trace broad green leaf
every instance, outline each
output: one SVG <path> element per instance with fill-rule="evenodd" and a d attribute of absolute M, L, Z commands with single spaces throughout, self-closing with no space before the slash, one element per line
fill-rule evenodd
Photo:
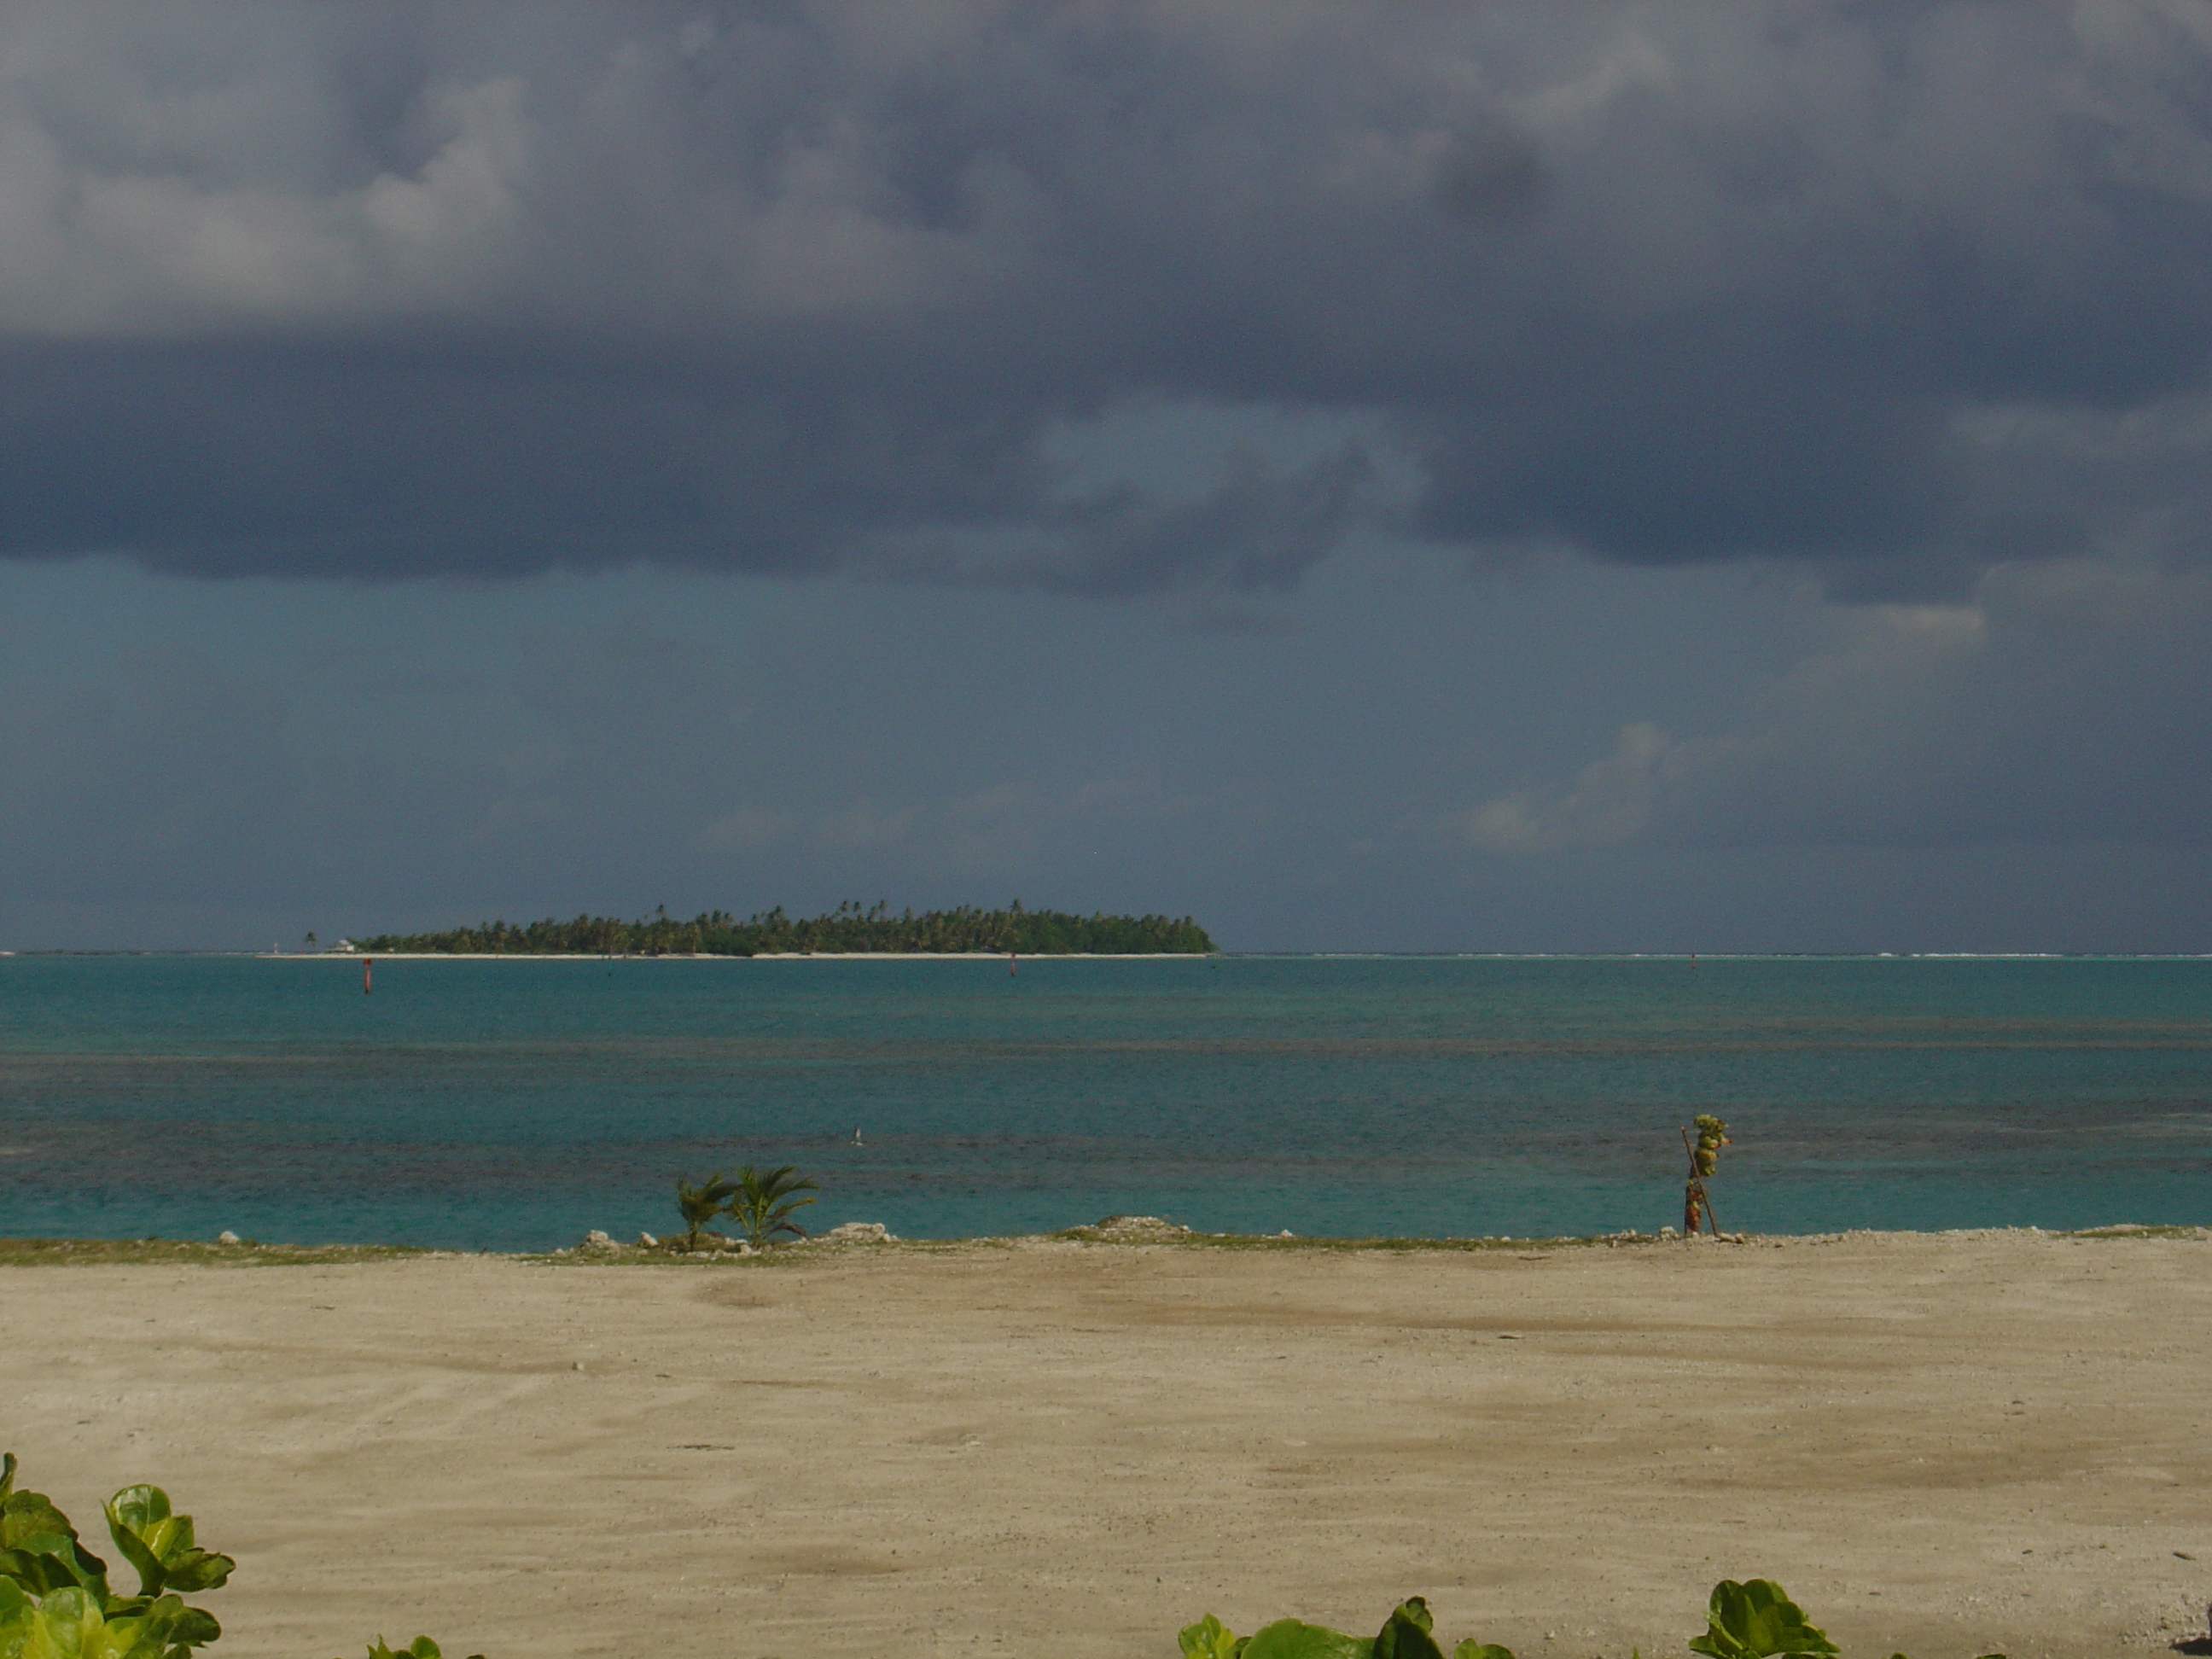
<path fill-rule="evenodd" d="M 65 1588 L 84 1587 L 85 1581 L 64 1559 L 46 1552 L 0 1551 L 0 1579 L 15 1584 L 35 1596 Z"/>
<path fill-rule="evenodd" d="M 86 1590 L 72 1588 L 54 1592 L 21 1615 L 9 1617 L 0 1627 L 8 1632 L 0 1642 L 0 1653 L 7 1659 L 164 1659 L 163 1621 L 144 1617 L 106 1618 L 96 1597 Z"/>
<path fill-rule="evenodd" d="M 132 1533 L 145 1536 L 152 1528 L 173 1517 L 172 1505 L 161 1488 L 143 1484 L 119 1489 L 105 1506 L 110 1524 L 126 1526 Z"/>
<path fill-rule="evenodd" d="M 1452 1652 L 1452 1659 L 1516 1659 L 1510 1650 L 1501 1645 L 1492 1644 L 1478 1644 L 1471 1638 L 1461 1643 Z"/>
<path fill-rule="evenodd" d="M 84 1586 L 104 1597 L 106 1563 L 83 1548 L 69 1519 L 41 1493 L 11 1490 L 0 1503 L 0 1576 L 15 1580 L 37 1594 L 71 1585 Z M 12 1484 L 12 1462 L 6 1471 Z"/>
<path fill-rule="evenodd" d="M 1443 1652 L 1432 1637 L 1433 1620 L 1424 1599 L 1417 1596 L 1409 1599 L 1393 1612 L 1372 1644 L 1372 1659 L 1443 1659 Z"/>
<path fill-rule="evenodd" d="M 158 1556 L 141 1538 L 111 1522 L 111 1531 L 121 1553 L 139 1575 L 141 1595 L 149 1596 L 159 1594 L 164 1586 L 165 1569 Z"/>
<path fill-rule="evenodd" d="M 73 1659 L 85 1644 L 87 1633 L 98 1632 L 105 1624 L 98 1602 L 81 1589 L 58 1589 L 29 1604 L 8 1622 L 10 1626 L 9 1644 L 0 1649 L 10 1659 L 54 1659 L 55 1656 L 67 1656 Z"/>
<path fill-rule="evenodd" d="M 1238 1648 L 1237 1638 L 1224 1626 L 1217 1617 L 1209 1613 L 1200 1620 L 1182 1629 L 1178 1635 L 1179 1650 L 1184 1659 L 1236 1659 Z"/>
<path fill-rule="evenodd" d="M 166 1494 L 157 1487 L 141 1485 L 119 1490 L 105 1506 L 108 1528 L 117 1545 L 140 1575 L 142 1595 L 157 1595 L 166 1588 L 190 1593 L 221 1587 L 236 1565 L 233 1559 L 197 1547 L 191 1516 L 174 1514 Z"/>
<path fill-rule="evenodd" d="M 162 1597 L 157 1606 L 174 1603 L 174 1610 L 169 1616 L 167 1640 L 172 1644 L 189 1648 L 206 1645 L 217 1640 L 222 1635 L 222 1627 L 216 1618 L 204 1609 L 183 1605 L 173 1597 Z"/>
<path fill-rule="evenodd" d="M 179 1591 L 193 1593 L 222 1587 L 235 1567 L 235 1561 L 228 1555 L 192 1548 L 168 1559 L 165 1587 Z"/>
<path fill-rule="evenodd" d="M 59 1544 L 58 1551 L 0 1550 L 0 1577 L 11 1580 L 36 1595 L 65 1588 L 85 1588 L 105 1600 L 107 1594 L 104 1562 L 86 1552 L 72 1539 L 46 1540 Z"/>
<path fill-rule="evenodd" d="M 1270 1624 L 1251 1636 L 1244 1649 L 1242 1659 L 1373 1659 L 1374 1642 L 1328 1628 L 1307 1625 L 1291 1618 Z"/>
<path fill-rule="evenodd" d="M 1776 1655 L 1794 1659 L 1812 1659 L 1838 1652 L 1837 1647 L 1772 1581 L 1756 1579 L 1744 1583 L 1724 1580 L 1715 1587 L 1709 1601 L 1709 1632 L 1687 1644 L 1691 1650 L 1719 1659 L 1773 1659 Z"/>
<path fill-rule="evenodd" d="M 25 1550 L 33 1553 L 56 1553 L 63 1541 L 75 1541 L 77 1534 L 69 1520 L 41 1493 L 15 1491 L 0 1504 L 0 1549 Z"/>

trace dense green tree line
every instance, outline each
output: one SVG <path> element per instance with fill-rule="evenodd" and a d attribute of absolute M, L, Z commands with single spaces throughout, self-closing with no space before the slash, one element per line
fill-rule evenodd
<path fill-rule="evenodd" d="M 971 908 L 891 914 L 882 902 L 869 908 L 850 901 L 823 916 L 793 919 L 779 907 L 743 921 L 718 909 L 686 921 L 669 917 L 664 909 L 638 921 L 587 915 L 516 925 L 500 921 L 434 933 L 375 936 L 361 940 L 358 948 L 370 951 L 489 954 L 750 955 L 777 952 L 1018 952 L 1034 955 L 1062 954 L 1206 953 L 1216 948 L 1206 931 L 1188 916 L 1091 915 L 1025 909 L 1018 900 L 1003 910 Z"/>

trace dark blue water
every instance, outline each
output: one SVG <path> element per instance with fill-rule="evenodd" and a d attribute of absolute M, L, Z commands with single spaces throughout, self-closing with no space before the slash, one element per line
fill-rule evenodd
<path fill-rule="evenodd" d="M 380 962 L 373 996 L 343 960 L 0 958 L 0 1233 L 400 1242 L 515 1249 L 573 1242 L 586 1228 L 672 1230 L 672 1180 L 742 1163 L 797 1163 L 823 1184 L 812 1221 L 880 1220 L 909 1237 L 1054 1230 L 1120 1211 L 1162 1214 L 1202 1229 L 1350 1235 L 1569 1235 L 1680 1222 L 1682 1123 L 1698 1110 L 1727 1117 L 1735 1136 L 1711 1190 L 1723 1226 L 1764 1231 L 2212 1222 L 2212 961 L 2182 960 L 1646 959 L 1195 959 L 998 962 Z"/>

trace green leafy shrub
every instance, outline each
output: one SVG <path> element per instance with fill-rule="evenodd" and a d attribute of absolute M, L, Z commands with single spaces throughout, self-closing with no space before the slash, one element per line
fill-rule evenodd
<path fill-rule="evenodd" d="M 196 1547 L 190 1517 L 172 1514 L 167 1498 L 157 1487 L 133 1486 L 118 1491 L 106 1507 L 110 1534 L 140 1578 L 138 1593 L 126 1595 L 110 1587 L 106 1562 L 86 1549 L 69 1519 L 45 1495 L 15 1489 L 16 1459 L 11 1452 L 0 1460 L 0 1656 L 27 1659 L 179 1659 L 221 1636 L 221 1624 L 206 1610 L 186 1605 L 176 1590 L 194 1593 L 221 1587 L 236 1564 Z"/>
<path fill-rule="evenodd" d="M 105 1514 L 112 1540 L 140 1579 L 137 1594 L 125 1595 L 110 1586 L 106 1562 L 86 1549 L 69 1518 L 43 1494 L 15 1489 L 16 1457 L 0 1454 L 0 1659 L 182 1659 L 220 1638 L 222 1628 L 211 1613 L 184 1602 L 182 1595 L 222 1588 L 235 1567 L 234 1559 L 198 1547 L 191 1516 L 175 1514 L 162 1489 L 143 1484 L 124 1487 L 106 1502 Z M 419 1637 L 410 1647 L 396 1656 L 379 1640 L 370 1650 L 370 1659 L 441 1659 L 435 1644 Z"/>
<path fill-rule="evenodd" d="M 1424 1600 L 1417 1595 L 1399 1605 L 1374 1638 L 1358 1638 L 1344 1632 L 1288 1619 L 1268 1625 L 1249 1637 L 1237 1638 L 1211 1613 L 1179 1632 L 1179 1645 L 1183 1659 L 1446 1659 L 1434 1636 L 1431 1615 Z M 1714 1659 L 1829 1659 L 1838 1649 L 1772 1581 L 1755 1579 L 1747 1582 L 1724 1581 L 1715 1587 L 1709 1599 L 1706 1631 L 1689 1642 L 1690 1650 Z M 1468 1638 L 1450 1650 L 1450 1659 L 1515 1659 L 1509 1649 Z M 2005 1659 L 1993 1653 L 1981 1659 Z"/>
<path fill-rule="evenodd" d="M 1707 1632 L 1687 1644 L 1692 1650 L 1718 1659 L 1769 1659 L 1769 1656 L 1785 1656 L 1787 1659 L 1816 1659 L 1838 1652 L 1835 1644 L 1807 1620 L 1802 1609 L 1773 1582 L 1756 1579 L 1747 1583 L 1723 1581 L 1714 1588 L 1709 1601 Z"/>
<path fill-rule="evenodd" d="M 1289 1619 L 1274 1621 L 1248 1638 L 1236 1638 L 1212 1614 L 1179 1632 L 1179 1646 L 1184 1659 L 1445 1659 L 1433 1635 L 1433 1619 L 1424 1599 L 1415 1595 L 1394 1610 L 1375 1638 L 1360 1638 L 1341 1632 Z M 1451 1650 L 1451 1659 L 1514 1659 L 1508 1649 L 1468 1639 Z"/>

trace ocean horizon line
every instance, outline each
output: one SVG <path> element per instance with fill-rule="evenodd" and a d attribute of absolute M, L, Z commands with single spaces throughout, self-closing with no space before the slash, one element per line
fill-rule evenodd
<path fill-rule="evenodd" d="M 2031 951 L 1627 950 L 1614 951 L 1231 950 L 1149 952 L 1003 951 L 765 951 L 749 954 L 704 952 L 497 952 L 258 950 L 247 948 L 116 946 L 0 948 L 0 959 L 100 958 L 167 958 L 356 962 L 366 957 L 377 961 L 565 962 L 926 961 L 1000 962 L 1012 954 L 1024 961 L 1258 961 L 1736 962 L 1983 961 L 2212 962 L 2212 951 Z"/>

